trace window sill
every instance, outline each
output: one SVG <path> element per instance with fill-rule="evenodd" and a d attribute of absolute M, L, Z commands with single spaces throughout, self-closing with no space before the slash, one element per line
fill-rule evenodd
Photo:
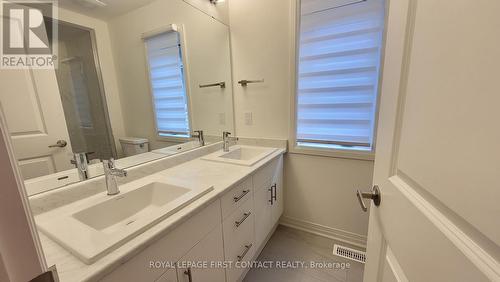
<path fill-rule="evenodd" d="M 375 153 L 372 151 L 367 151 L 345 150 L 335 149 L 317 148 L 305 146 L 299 146 L 294 143 L 290 142 L 289 147 L 289 153 L 294 154 L 299 154 L 317 156 L 336 158 L 352 159 L 357 160 L 374 161 L 375 157 Z"/>

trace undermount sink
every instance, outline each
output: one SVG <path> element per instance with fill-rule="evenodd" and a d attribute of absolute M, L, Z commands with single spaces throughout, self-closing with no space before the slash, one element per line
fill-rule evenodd
<path fill-rule="evenodd" d="M 221 150 L 203 157 L 202 159 L 211 161 L 222 162 L 240 165 L 249 166 L 253 165 L 267 156 L 276 151 L 275 148 L 262 147 L 246 146 L 231 146 L 229 152 L 224 152 Z"/>
<path fill-rule="evenodd" d="M 162 220 L 170 216 L 195 200 L 212 190 L 214 187 L 183 187 L 167 183 L 158 177 L 148 177 L 120 186 L 122 192 L 115 196 L 109 196 L 104 193 L 90 197 L 35 217 L 36 224 L 42 232 L 58 243 L 86 263 L 90 264 Z"/>

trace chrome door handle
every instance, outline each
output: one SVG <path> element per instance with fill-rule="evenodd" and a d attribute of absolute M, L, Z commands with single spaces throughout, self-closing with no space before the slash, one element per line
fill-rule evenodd
<path fill-rule="evenodd" d="M 374 201 L 375 206 L 379 206 L 381 201 L 381 196 L 379 187 L 377 185 L 373 186 L 373 187 L 371 192 L 360 192 L 358 189 L 356 193 L 360 206 L 365 213 L 368 210 L 363 200 L 364 199 L 370 199 Z"/>
<path fill-rule="evenodd" d="M 264 81 L 264 79 L 259 79 L 261 80 L 241 80 L 237 82 L 242 86 L 245 87 L 250 83 L 263 83 Z"/>
<path fill-rule="evenodd" d="M 47 147 L 51 148 L 58 147 L 62 148 L 67 146 L 67 142 L 64 140 L 59 140 L 55 143 L 57 144 L 50 145 Z"/>

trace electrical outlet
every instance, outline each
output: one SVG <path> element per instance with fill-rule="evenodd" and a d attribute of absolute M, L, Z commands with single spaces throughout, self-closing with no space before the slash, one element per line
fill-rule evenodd
<path fill-rule="evenodd" d="M 245 115 L 245 125 L 248 125 L 249 126 L 253 124 L 253 116 L 252 112 L 246 112 Z"/>

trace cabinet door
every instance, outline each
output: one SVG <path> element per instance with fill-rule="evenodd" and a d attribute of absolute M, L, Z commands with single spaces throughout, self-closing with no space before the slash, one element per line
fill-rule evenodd
<path fill-rule="evenodd" d="M 156 282 L 177 282 L 177 274 L 176 269 L 169 269 L 168 271 L 163 274 L 160 278 L 155 281 Z"/>
<path fill-rule="evenodd" d="M 269 180 L 264 184 L 265 186 L 258 189 L 255 186 L 254 199 L 255 223 L 255 237 L 256 245 L 259 246 L 263 243 L 269 232 L 272 227 L 272 219 L 271 196 L 271 185 Z"/>
<path fill-rule="evenodd" d="M 272 212 L 272 226 L 277 223 L 283 212 L 284 205 L 283 204 L 284 201 L 283 196 L 283 156 L 280 156 L 274 170 L 272 182 L 272 186 L 274 190 L 273 193 L 272 208 L 271 206 Z"/>
<path fill-rule="evenodd" d="M 215 229 L 211 231 L 208 235 L 197 244 L 182 258 L 178 261 L 177 276 L 179 282 L 191 282 L 189 281 L 198 282 L 202 281 L 205 282 L 218 282 L 225 281 L 225 270 L 221 267 L 215 267 L 216 264 L 224 261 L 222 233 L 222 226 L 218 225 Z"/>

